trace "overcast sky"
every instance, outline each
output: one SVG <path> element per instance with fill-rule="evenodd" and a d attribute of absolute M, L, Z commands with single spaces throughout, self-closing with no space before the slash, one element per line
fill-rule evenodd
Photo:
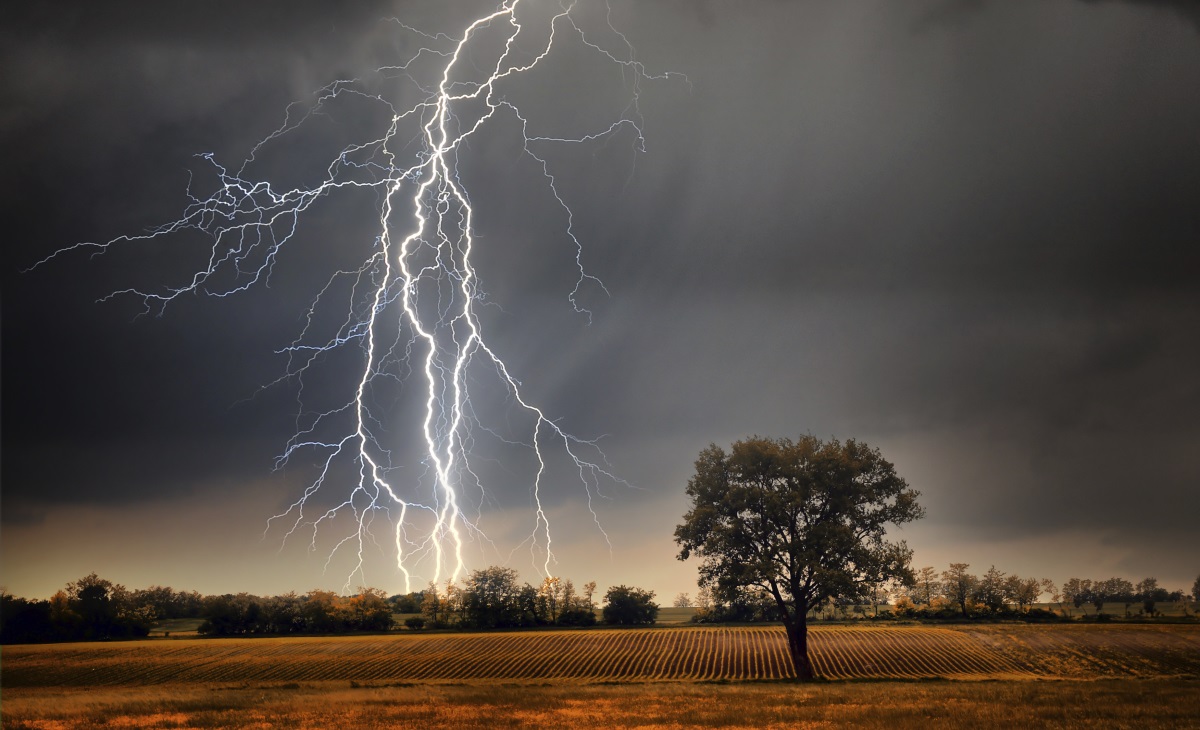
<path fill-rule="evenodd" d="M 1157 576 L 1169 589 L 1190 585 L 1200 567 L 1196 520 L 1200 505 L 1200 14 L 1192 3 L 1072 0 L 871 2 L 612 2 L 612 17 L 649 71 L 686 75 L 640 83 L 644 153 L 630 133 L 546 153 L 583 248 L 582 262 L 609 290 L 583 289 L 592 322 L 571 310 L 574 250 L 542 181 L 521 160 L 512 125 L 491 127 L 461 158 L 479 223 L 479 265 L 489 337 L 531 397 L 571 433 L 600 441 L 622 484 L 605 484 L 594 506 L 613 547 L 594 524 L 580 485 L 554 481 L 545 495 L 562 576 L 645 586 L 665 598 L 694 589 L 695 565 L 678 562 L 671 534 L 687 507 L 683 490 L 700 449 L 752 435 L 859 438 L 877 447 L 920 492 L 928 517 L 902 530 L 919 566 L 958 563 L 1056 579 Z M 342 531 L 288 542 L 265 522 L 305 491 L 312 460 L 273 470 L 297 421 L 297 384 L 277 354 L 301 333 L 312 298 L 337 267 L 367 258 L 379 229 L 376 196 L 332 194 L 311 208 L 269 285 L 226 298 L 186 296 L 149 318 L 133 296 L 95 303 L 113 290 L 180 285 L 205 249 L 183 236 L 91 257 L 80 251 L 25 274 L 27 266 L 65 245 L 137 233 L 177 218 L 188 203 L 189 170 L 197 194 L 210 194 L 214 179 L 200 152 L 235 170 L 296 102 L 336 79 L 359 78 L 401 108 L 417 101 L 402 79 L 380 82 L 372 70 L 405 61 L 425 39 L 395 23 L 452 36 L 494 4 L 395 1 L 334 11 L 335 3 L 41 3 L 0 9 L 0 193 L 4 198 L 2 583 L 18 595 L 43 596 L 91 571 L 134 588 L 158 584 L 203 591 L 273 593 L 343 586 L 347 556 L 324 560 Z M 541 134 L 575 134 L 623 112 L 619 69 L 578 49 L 508 90 Z M 323 171 L 346 139 L 377 139 L 387 121 L 377 105 L 347 103 L 267 147 L 251 172 L 289 186 Z M 536 561 L 519 544 L 533 524 L 523 465 L 497 456 L 499 482 L 482 503 L 480 523 L 496 546 L 472 545 L 470 568 L 504 562 L 536 581 Z M 354 387 L 355 361 L 332 359 L 304 386 L 309 409 Z M 366 581 L 392 592 L 403 588 L 384 529 L 366 567 Z M 582 23 L 604 19 L 595 0 L 580 0 Z M 417 460 L 395 443 L 399 472 Z"/>

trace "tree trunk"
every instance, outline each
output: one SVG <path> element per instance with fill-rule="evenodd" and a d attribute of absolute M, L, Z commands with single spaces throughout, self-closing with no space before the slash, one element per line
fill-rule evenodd
<path fill-rule="evenodd" d="M 812 665 L 808 655 L 806 617 L 802 612 L 797 618 L 785 621 L 789 649 L 797 679 L 801 681 L 812 681 L 815 677 Z"/>

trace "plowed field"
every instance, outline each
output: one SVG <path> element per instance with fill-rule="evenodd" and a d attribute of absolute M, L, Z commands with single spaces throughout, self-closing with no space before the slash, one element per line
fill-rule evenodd
<path fill-rule="evenodd" d="M 786 678 L 793 676 L 781 627 L 757 627 L 555 631 L 481 634 L 451 634 L 149 641 L 4 647 L 0 667 L 0 684 L 3 688 L 144 685 L 175 683 L 310 682 L 329 681 L 454 683 L 498 681 L 567 682 L 737 680 Z M 1200 626 L 1054 626 L 994 625 L 954 627 L 814 627 L 810 632 L 811 655 L 819 675 L 832 679 L 902 679 L 936 677 L 949 679 L 1169 677 L 1200 678 Z"/>

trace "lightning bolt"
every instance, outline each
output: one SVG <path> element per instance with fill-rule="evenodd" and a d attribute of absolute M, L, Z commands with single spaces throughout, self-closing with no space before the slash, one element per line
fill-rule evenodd
<path fill-rule="evenodd" d="M 219 181 L 214 193 L 201 198 L 188 189 L 189 203 L 178 219 L 143 233 L 63 248 L 30 268 L 72 251 L 106 252 L 114 246 L 198 231 L 212 241 L 205 263 L 180 284 L 155 291 L 127 288 L 107 295 L 140 297 L 147 313 L 161 314 L 177 297 L 194 292 L 224 298 L 269 282 L 277 263 L 296 236 L 302 216 L 322 198 L 346 189 L 376 190 L 379 211 L 377 236 L 361 266 L 336 271 L 309 305 L 300 335 L 279 352 L 287 357 L 287 370 L 272 386 L 288 380 L 298 384 L 296 430 L 275 462 L 278 469 L 301 454 L 314 460 L 316 475 L 295 500 L 266 523 L 287 526 L 282 542 L 303 531 L 315 550 L 320 527 L 349 515 L 352 526 L 331 548 L 325 567 L 344 549 L 355 552 L 345 587 L 364 572 L 365 553 L 375 542 L 374 521 L 385 514 L 392 529 L 396 565 L 408 592 L 418 579 L 457 581 L 467 567 L 464 547 L 473 541 L 491 543 L 480 524 L 486 485 L 470 455 L 478 431 L 531 452 L 536 466 L 529 478 L 533 525 L 526 541 L 535 564 L 548 577 L 554 563 L 552 524 L 544 500 L 550 452 L 565 455 L 585 493 L 587 508 L 600 535 L 609 542 L 594 505 L 604 483 L 627 484 L 614 473 L 596 440 L 576 438 L 526 396 L 521 383 L 486 338 L 478 308 L 489 303 L 473 261 L 481 240 L 475 229 L 475 211 L 459 168 L 474 138 L 504 124 L 517 127 L 522 154 L 535 165 L 565 219 L 564 240 L 573 250 L 576 272 L 567 302 L 590 323 L 592 314 L 580 301 L 585 287 L 607 288 L 584 267 L 584 250 L 546 150 L 554 146 L 608 142 L 629 131 L 636 152 L 645 152 L 640 97 L 643 82 L 687 77 L 670 72 L 651 73 L 638 61 L 628 38 L 614 27 L 609 6 L 599 36 L 585 31 L 573 2 L 540 13 L 524 0 L 508 0 L 468 24 L 458 37 L 425 33 L 393 19 L 400 32 L 418 38 L 418 49 L 403 63 L 377 69 L 374 80 L 338 80 L 318 91 L 309 105 L 289 105 L 283 124 L 257 144 L 235 172 L 220 165 L 211 154 L 200 155 Z M 619 71 L 626 105 L 595 128 L 564 134 L 536 133 L 509 90 L 568 43 Z M 285 189 L 249 176 L 260 155 L 288 138 L 339 100 L 370 103 L 386 121 L 372 139 L 344 146 L 330 161 L 318 185 Z M 383 402 L 394 386 L 419 388 L 422 470 L 402 482 L 395 477 L 403 465 L 393 463 L 394 434 L 389 426 L 400 407 Z M 351 393 L 339 406 L 314 412 L 305 409 L 306 376 L 326 359 L 349 348 L 361 354 Z M 469 395 L 484 367 L 528 425 L 523 436 L 509 437 L 481 422 Z M 418 90 L 416 103 L 401 107 L 378 89 L 381 81 L 401 81 Z M 334 335 L 319 336 L 332 300 L 350 290 Z M 332 506 L 313 506 L 319 491 L 345 489 Z M 468 490 L 478 490 L 478 504 L 467 505 Z"/>

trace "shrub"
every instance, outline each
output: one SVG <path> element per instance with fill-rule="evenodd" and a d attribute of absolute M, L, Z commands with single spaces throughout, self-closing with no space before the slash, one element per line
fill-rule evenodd
<path fill-rule="evenodd" d="M 596 615 L 592 608 L 585 606 L 567 608 L 561 612 L 558 617 L 557 624 L 564 626 L 591 626 L 597 623 Z"/>
<path fill-rule="evenodd" d="M 655 592 L 621 585 L 609 589 L 605 596 L 605 604 L 602 611 L 603 619 L 606 624 L 629 625 L 654 624 L 660 607 L 652 601 Z"/>

